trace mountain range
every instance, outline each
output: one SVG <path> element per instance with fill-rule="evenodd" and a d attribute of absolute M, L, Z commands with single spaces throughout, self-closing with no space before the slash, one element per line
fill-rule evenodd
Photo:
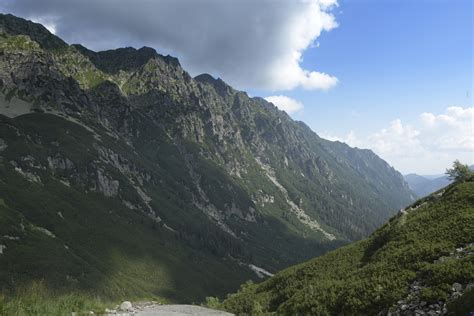
<path fill-rule="evenodd" d="M 423 176 L 413 173 L 411 174 L 404 175 L 404 179 L 412 191 L 419 197 L 423 197 L 432 193 L 446 186 L 452 182 L 446 175 L 427 176 Z"/>
<path fill-rule="evenodd" d="M 401 174 L 371 151 L 352 148 L 343 143 L 324 140 L 303 123 L 296 121 L 262 98 L 252 97 L 207 74 L 191 77 L 174 57 L 161 55 L 151 48 L 125 48 L 96 52 L 79 45 L 69 45 L 41 25 L 10 15 L 1 14 L 0 22 L 0 291 L 7 292 L 37 280 L 58 291 L 85 291 L 110 298 L 155 296 L 182 302 L 198 301 L 209 295 L 220 295 L 233 291 L 244 281 L 266 275 L 365 237 L 379 227 L 398 210 L 413 202 L 414 196 Z"/>
<path fill-rule="evenodd" d="M 453 181 L 445 174 L 439 175 L 420 175 L 413 173 L 404 175 L 404 179 L 410 188 L 416 195 L 418 197 L 423 197 L 432 193 L 446 186 Z M 474 165 L 469 166 L 470 170 L 474 171 Z"/>

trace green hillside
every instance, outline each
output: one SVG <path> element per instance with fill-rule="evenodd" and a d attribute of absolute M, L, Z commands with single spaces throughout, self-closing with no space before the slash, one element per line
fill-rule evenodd
<path fill-rule="evenodd" d="M 8 140 L 9 151 L 2 156 L 0 162 L 0 243 L 5 247 L 0 258 L 0 287 L 4 292 L 18 287 L 32 280 L 43 280 L 46 287 L 63 291 L 86 290 L 92 295 L 97 294 L 107 298 L 144 297 L 159 296 L 175 301 L 201 300 L 203 293 L 212 292 L 218 294 L 233 289 L 235 283 L 252 277 L 251 272 L 230 261 L 224 263 L 209 250 L 199 246 L 191 247 L 180 241 L 175 232 L 164 228 L 154 220 L 137 212 L 132 212 L 120 202 L 97 193 L 87 193 L 70 185 L 64 180 L 63 175 L 67 170 L 59 170 L 51 178 L 43 168 L 35 167 L 40 177 L 36 180 L 18 174 L 19 166 L 12 168 L 9 161 L 22 153 L 30 157 L 30 163 L 37 164 L 37 159 L 45 157 L 50 149 L 46 144 L 54 140 L 61 145 L 61 154 L 83 160 L 98 159 L 90 149 L 91 133 L 79 126 L 52 115 L 32 114 L 16 120 L 0 118 L 0 134 Z M 203 238 L 212 238 L 212 227 L 206 227 L 206 222 L 199 213 L 188 219 L 201 224 Z M 26 137 L 38 137 L 41 133 L 42 145 L 23 142 Z M 73 160 L 76 168 L 82 168 L 77 160 Z M 225 236 L 215 237 L 225 244 Z"/>
<path fill-rule="evenodd" d="M 384 316 L 388 312 L 414 315 L 416 310 L 430 309 L 433 313 L 436 308 L 434 304 L 440 305 L 439 309 L 443 314 L 443 306 L 448 300 L 447 309 L 457 315 L 467 315 L 468 311 L 474 311 L 474 292 L 472 286 L 474 282 L 474 178 L 467 181 L 451 185 L 446 188 L 418 201 L 406 208 L 366 239 L 341 248 L 302 264 L 284 270 L 263 283 L 255 285 L 245 284 L 238 293 L 230 295 L 221 306 L 227 310 L 240 314 L 258 314 L 263 311 L 280 315 L 377 315 L 380 311 Z"/>

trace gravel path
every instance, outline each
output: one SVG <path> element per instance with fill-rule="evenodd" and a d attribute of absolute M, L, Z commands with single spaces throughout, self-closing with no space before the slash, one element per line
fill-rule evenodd
<path fill-rule="evenodd" d="M 190 316 L 188 315 L 205 316 L 209 315 L 212 316 L 232 316 L 232 314 L 225 312 L 192 305 L 158 305 L 146 307 L 134 315 L 139 316 Z"/>

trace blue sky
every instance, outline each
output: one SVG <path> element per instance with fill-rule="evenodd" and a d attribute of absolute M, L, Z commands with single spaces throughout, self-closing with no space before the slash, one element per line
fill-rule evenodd
<path fill-rule="evenodd" d="M 473 106 L 473 2 L 460 0 L 448 1 L 382 1 L 340 0 L 339 7 L 334 10 L 338 27 L 328 32 L 323 32 L 317 40 L 319 47 L 308 48 L 303 55 L 302 67 L 330 73 L 338 78 L 338 84 L 327 91 L 310 91 L 298 88 L 284 94 L 304 104 L 304 110 L 291 114 L 294 118 L 305 122 L 314 130 L 324 136 L 330 135 L 343 140 L 351 131 L 362 138 L 389 126 L 390 122 L 396 119 L 416 127 L 420 113 L 427 112 L 437 115 L 445 113 L 446 108 L 453 106 L 468 108 Z M 405 172 L 442 173 L 447 162 L 459 156 L 467 163 L 474 163 L 473 156 L 472 152 L 451 152 L 450 157 L 437 164 L 436 153 L 430 159 L 436 160 L 423 165 L 396 163 L 400 160 L 392 157 L 389 162 Z M 269 92 L 256 90 L 250 92 L 255 95 L 264 95 Z M 370 147 L 370 143 L 362 142 L 361 147 Z"/>
<path fill-rule="evenodd" d="M 345 142 L 354 147 L 371 149 L 402 173 L 441 174 L 456 159 L 474 165 L 473 48 L 473 0 L 240 0 L 182 0 L 178 1 L 120 0 L 56 0 L 0 0 L 0 11 L 12 13 L 39 22 L 69 43 L 80 43 L 94 50 L 100 50 L 128 46 L 151 46 L 161 53 L 178 57 L 184 68 L 193 75 L 209 73 L 252 95 L 265 97 L 294 118 L 305 122 L 322 137 Z"/>
<path fill-rule="evenodd" d="M 382 128 L 390 120 L 397 117 L 403 120 L 409 120 L 423 112 L 442 112 L 449 105 L 472 106 L 472 96 L 473 74 L 473 21 L 472 1 L 377 1 L 347 0 L 339 2 L 336 17 L 339 26 L 329 32 L 323 33 L 319 39 L 320 47 L 307 49 L 303 57 L 303 67 L 327 72 L 339 78 L 339 85 L 326 92 L 316 92 L 299 89 L 286 94 L 303 102 L 305 106 L 304 113 L 293 115 L 298 119 L 302 119 L 316 130 L 327 130 L 337 132 L 348 132 L 351 128 L 364 132 L 369 132 L 374 128 Z M 340 119 L 340 124 L 335 126 L 328 116 Z M 358 117 L 371 119 L 371 125 L 354 118 Z M 252 93 L 265 94 L 264 90 Z"/>

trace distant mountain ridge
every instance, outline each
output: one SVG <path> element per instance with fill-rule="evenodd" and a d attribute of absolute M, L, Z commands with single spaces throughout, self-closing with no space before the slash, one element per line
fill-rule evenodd
<path fill-rule="evenodd" d="M 442 188 L 446 186 L 452 182 L 447 176 L 434 176 L 430 177 L 426 176 L 422 176 L 415 174 L 408 174 L 403 176 L 411 190 L 419 197 L 423 197 Z"/>
<path fill-rule="evenodd" d="M 420 175 L 413 173 L 404 175 L 404 179 L 412 191 L 419 197 L 423 197 L 432 193 L 452 183 L 452 180 L 449 179 L 447 175 Z M 472 170 L 474 170 L 474 164 L 468 167 Z"/>
<path fill-rule="evenodd" d="M 0 15 L 0 237 L 3 252 L 0 256 L 0 287 L 7 291 L 22 283 L 40 279 L 53 288 L 73 290 L 82 289 L 114 297 L 131 293 L 135 295 L 157 295 L 179 301 L 200 300 L 206 295 L 226 293 L 253 276 L 252 265 L 272 272 L 365 236 L 374 230 L 396 211 L 413 201 L 413 195 L 400 174 L 371 151 L 355 149 L 339 142 L 331 142 L 321 138 L 302 122 L 297 122 L 262 98 L 250 98 L 247 94 L 205 74 L 192 78 L 174 57 L 161 55 L 151 48 L 124 48 L 96 53 L 79 45 L 69 45 L 39 25 L 11 15 Z"/>

